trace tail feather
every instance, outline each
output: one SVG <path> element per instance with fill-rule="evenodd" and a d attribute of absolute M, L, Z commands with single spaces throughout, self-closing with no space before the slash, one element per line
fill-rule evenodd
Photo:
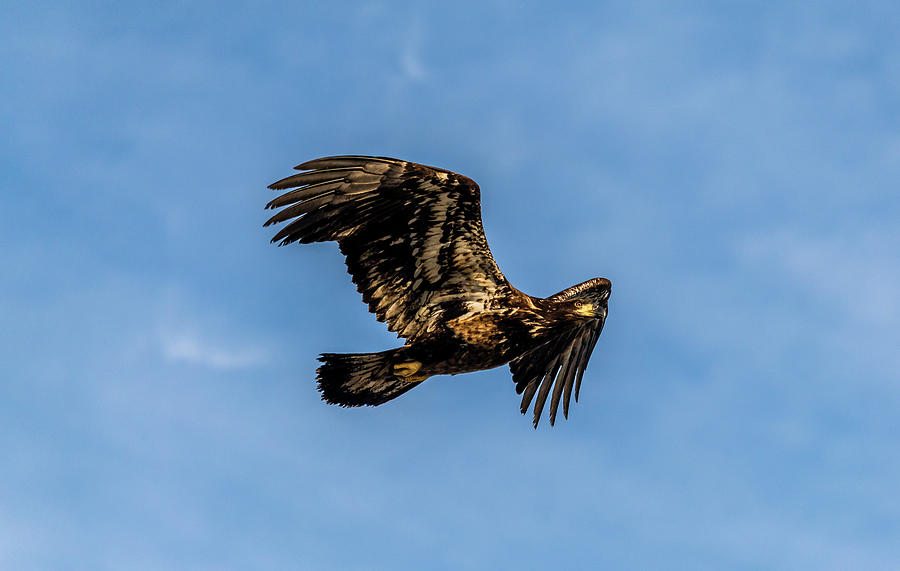
<path fill-rule="evenodd" d="M 419 382 L 407 380 L 394 374 L 393 367 L 398 349 L 375 353 L 351 354 L 322 354 L 318 359 L 322 364 L 317 370 L 318 388 L 325 402 L 346 407 L 353 407 L 366 405 L 377 406 L 395 398 L 417 386 Z"/>

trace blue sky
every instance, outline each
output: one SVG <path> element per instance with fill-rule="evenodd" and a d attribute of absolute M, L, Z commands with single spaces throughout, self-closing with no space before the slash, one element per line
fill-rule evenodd
<path fill-rule="evenodd" d="M 900 287 L 900 10 L 895 2 L 577 3 L 551 10 L 539 3 L 182 3 L 12 2 L 0 24 L 0 156 L 4 173 L 0 198 L 0 567 L 12 569 L 424 569 L 548 568 L 895 569 L 900 565 L 900 456 L 898 450 Z M 304 159 L 344 153 L 396 156 L 465 173 L 481 184 L 485 230 L 499 265 L 517 288 L 544 296 L 596 275 L 613 280 L 610 315 L 569 420 L 534 430 L 519 409 L 507 368 L 431 381 L 384 407 L 348 410 L 322 405 L 313 385 L 316 353 L 382 350 L 399 343 L 361 304 L 334 245 L 274 248 L 262 208 L 272 195 L 264 188 Z"/>

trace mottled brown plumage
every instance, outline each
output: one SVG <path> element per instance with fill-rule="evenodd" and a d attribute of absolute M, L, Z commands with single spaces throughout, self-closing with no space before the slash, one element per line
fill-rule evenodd
<path fill-rule="evenodd" d="M 379 353 L 321 355 L 322 366 L 317 371 L 319 389 L 327 402 L 344 406 L 377 405 L 399 396 L 430 376 L 483 370 L 509 363 L 518 393 L 523 394 L 521 410 L 524 415 L 534 398 L 534 424 L 536 428 L 547 398 L 551 398 L 550 423 L 554 424 L 560 399 L 566 417 L 573 388 L 577 402 L 582 376 L 606 317 L 610 282 L 598 277 L 544 299 L 526 295 L 509 284 L 492 257 L 482 228 L 479 188 L 472 180 L 450 171 L 385 157 L 342 156 L 317 159 L 294 167 L 303 171 L 270 185 L 271 189 L 288 191 L 271 201 L 266 208 L 280 209 L 265 225 L 288 222 L 271 240 L 282 244 L 336 241 L 345 257 L 349 273 L 372 313 L 407 342 L 403 347 Z"/>

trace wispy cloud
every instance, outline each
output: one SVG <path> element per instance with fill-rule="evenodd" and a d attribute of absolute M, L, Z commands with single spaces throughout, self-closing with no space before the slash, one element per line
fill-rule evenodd
<path fill-rule="evenodd" d="M 793 288 L 822 302 L 826 302 L 831 310 L 839 310 L 845 318 L 867 322 L 873 326 L 897 323 L 900 311 L 897 293 L 900 288 L 900 271 L 896 264 L 896 248 L 900 247 L 900 238 L 893 232 L 869 229 L 862 233 L 823 234 L 789 229 L 782 229 L 749 238 L 742 244 L 741 253 L 746 262 L 756 267 L 764 265 L 781 273 L 783 278 L 788 278 Z"/>
<path fill-rule="evenodd" d="M 164 356 L 171 361 L 200 365 L 216 369 L 230 369 L 250 367 L 264 363 L 267 357 L 267 352 L 259 347 L 238 346 L 222 344 L 210 339 L 195 331 L 185 330 L 164 330 L 160 332 L 159 338 Z"/>
<path fill-rule="evenodd" d="M 264 343 L 252 339 L 225 315 L 205 307 L 195 300 L 189 302 L 183 292 L 171 291 L 163 295 L 156 332 L 158 346 L 164 358 L 169 361 L 197 365 L 219 370 L 239 369 L 262 365 L 267 361 L 270 354 Z"/>
<path fill-rule="evenodd" d="M 425 80 L 428 74 L 421 57 L 419 50 L 412 46 L 407 46 L 403 51 L 401 55 L 401 65 L 404 73 L 407 78 L 412 80 L 419 81 Z"/>
<path fill-rule="evenodd" d="M 422 52 L 425 33 L 425 29 L 424 25 L 419 17 L 414 17 L 410 23 L 408 32 L 405 36 L 405 40 L 401 49 L 400 60 L 401 68 L 406 79 L 413 81 L 423 81 L 428 78 L 429 74 L 424 62 Z"/>

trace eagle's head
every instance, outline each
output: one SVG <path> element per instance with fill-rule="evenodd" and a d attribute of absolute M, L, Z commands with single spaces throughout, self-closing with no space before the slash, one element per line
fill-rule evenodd
<path fill-rule="evenodd" d="M 605 278 L 594 278 L 571 287 L 552 296 L 548 299 L 564 305 L 573 312 L 581 317 L 606 319 L 609 298 L 611 291 L 611 282 Z"/>

